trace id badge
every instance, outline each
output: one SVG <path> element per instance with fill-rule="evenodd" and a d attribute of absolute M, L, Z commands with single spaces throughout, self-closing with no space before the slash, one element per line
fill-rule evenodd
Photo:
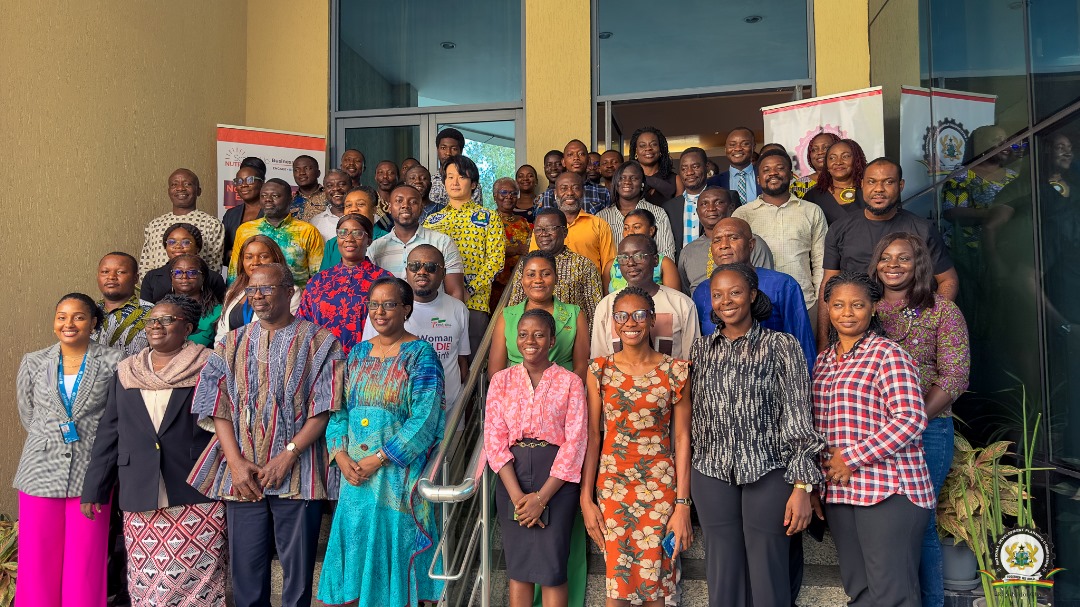
<path fill-rule="evenodd" d="M 68 444 L 76 442 L 80 440 L 75 422 L 73 421 L 70 421 L 59 424 L 63 440 L 65 444 Z"/>

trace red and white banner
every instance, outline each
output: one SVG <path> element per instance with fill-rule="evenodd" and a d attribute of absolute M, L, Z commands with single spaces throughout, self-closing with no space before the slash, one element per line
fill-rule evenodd
<path fill-rule="evenodd" d="M 251 156 L 258 157 L 266 164 L 267 170 L 266 178 L 280 178 L 292 185 L 295 193 L 296 185 L 293 179 L 292 164 L 297 156 L 308 155 L 316 159 L 321 170 L 325 173 L 326 140 L 321 136 L 247 127 L 218 124 L 217 129 L 217 151 L 218 213 L 220 218 L 228 208 L 239 204 L 232 181 L 244 158 Z"/>
<path fill-rule="evenodd" d="M 765 142 L 781 143 L 792 156 L 794 173 L 800 177 L 814 172 L 807 162 L 807 149 L 812 138 L 822 132 L 829 132 L 858 142 L 869 160 L 884 155 L 884 139 L 882 90 L 881 86 L 808 99 L 760 108 L 763 114 Z"/>

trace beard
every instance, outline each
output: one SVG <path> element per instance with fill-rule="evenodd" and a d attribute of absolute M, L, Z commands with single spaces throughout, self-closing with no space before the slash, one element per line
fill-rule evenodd
<path fill-rule="evenodd" d="M 901 201 L 899 199 L 884 207 L 880 208 L 875 207 L 868 204 L 866 205 L 866 209 L 872 214 L 876 216 L 883 216 L 888 214 L 901 205 Z"/>
<path fill-rule="evenodd" d="M 558 207 L 561 212 L 566 213 L 575 213 L 581 211 L 582 207 L 581 199 L 564 199 L 558 201 Z"/>
<path fill-rule="evenodd" d="M 422 298 L 426 298 L 434 294 L 437 290 L 437 288 L 433 288 L 427 287 L 429 288 L 417 289 L 414 292 L 415 295 Z"/>
<path fill-rule="evenodd" d="M 784 182 L 779 187 L 771 188 L 767 185 L 761 188 L 763 193 L 767 195 L 774 196 L 778 196 L 788 192 L 790 187 L 790 182 Z"/>

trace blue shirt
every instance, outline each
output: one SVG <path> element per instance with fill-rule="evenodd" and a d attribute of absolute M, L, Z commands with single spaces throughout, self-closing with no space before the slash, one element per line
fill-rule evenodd
<path fill-rule="evenodd" d="M 796 280 L 785 273 L 758 267 L 756 271 L 759 279 L 759 291 L 767 296 L 772 303 L 772 316 L 759 324 L 764 327 L 777 331 L 789 333 L 797 339 L 807 360 L 808 370 L 812 375 L 816 354 L 816 342 L 812 331 L 801 288 Z M 693 300 L 697 309 L 703 337 L 715 333 L 716 326 L 711 319 L 711 303 L 710 280 L 706 279 L 694 291 Z"/>
<path fill-rule="evenodd" d="M 611 194 L 607 189 L 600 185 L 585 180 L 583 186 L 584 194 L 582 202 L 582 210 L 588 213 L 595 215 L 601 210 L 611 205 Z M 558 208 L 556 202 L 555 192 L 553 188 L 549 188 L 542 193 L 535 205 L 537 209 L 544 208 Z"/>

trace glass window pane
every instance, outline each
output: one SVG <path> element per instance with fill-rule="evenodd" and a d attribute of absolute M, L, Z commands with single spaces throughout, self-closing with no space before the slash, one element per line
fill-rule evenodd
<path fill-rule="evenodd" d="M 1025 2 L 1029 12 L 1031 56 L 1036 120 L 1043 120 L 1076 100 L 1080 94 L 1080 5 L 1074 0 L 1040 0 L 1036 2 Z"/>
<path fill-rule="evenodd" d="M 747 85 L 767 81 L 783 81 L 810 78 L 807 36 L 807 2 L 718 2 L 714 0 L 686 0 L 675 7 L 658 5 L 654 0 L 599 0 L 595 27 L 599 40 L 599 95 L 609 95 L 719 86 L 734 84 Z"/>
<path fill-rule="evenodd" d="M 445 5 L 410 2 L 393 3 L 375 0 L 350 0 L 339 3 L 337 76 L 338 80 L 338 109 L 343 111 L 507 102 L 521 101 L 521 5 L 520 1 L 486 0 Z"/>
<path fill-rule="evenodd" d="M 340 149 L 356 149 L 361 151 L 365 158 L 365 169 L 360 182 L 377 189 L 377 185 L 374 180 L 375 171 L 379 161 L 390 160 L 399 167 L 404 159 L 410 157 L 419 158 L 420 149 L 420 126 L 401 126 L 346 128 L 344 145 Z"/>
<path fill-rule="evenodd" d="M 438 130 L 449 127 L 455 128 L 462 132 L 466 141 L 463 154 L 471 159 L 476 163 L 480 173 L 480 180 L 484 206 L 494 209 L 493 186 L 495 180 L 502 177 L 515 177 L 516 173 L 515 125 L 514 121 L 438 124 Z"/>

